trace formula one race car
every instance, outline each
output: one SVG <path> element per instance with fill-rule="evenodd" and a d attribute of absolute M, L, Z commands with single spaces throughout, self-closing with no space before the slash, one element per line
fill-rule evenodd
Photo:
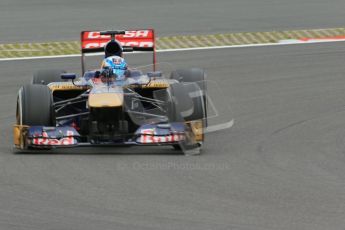
<path fill-rule="evenodd" d="M 154 31 L 149 29 L 146 30 L 116 31 L 85 31 L 81 32 L 82 72 L 82 77 L 60 70 L 40 70 L 34 76 L 31 83 L 22 87 L 18 93 L 16 115 L 16 123 L 14 127 L 14 145 L 16 150 L 43 149 L 49 149 L 61 147 L 141 145 L 139 146 L 169 145 L 188 153 L 199 153 L 204 140 L 204 130 L 207 125 L 206 96 L 206 84 L 204 70 L 196 68 L 173 70 L 169 73 L 157 69 L 162 67 L 156 63 Z M 105 51 L 105 58 L 113 55 L 122 56 L 123 52 L 148 51 L 153 52 L 153 65 L 144 67 L 132 68 L 126 71 L 126 79 L 118 80 L 106 69 L 97 69 L 90 71 L 85 71 L 85 53 Z"/>

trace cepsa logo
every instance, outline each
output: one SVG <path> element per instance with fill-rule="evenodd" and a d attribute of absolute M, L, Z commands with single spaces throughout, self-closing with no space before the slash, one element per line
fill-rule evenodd
<path fill-rule="evenodd" d="M 136 47 L 149 48 L 153 47 L 153 42 L 137 42 L 131 41 L 133 42 L 120 42 L 121 46 L 127 46 Z M 107 43 L 107 42 L 98 43 L 92 42 L 84 42 L 83 45 L 83 49 L 89 49 L 100 48 L 104 47 Z"/>
<path fill-rule="evenodd" d="M 116 35 L 116 38 L 152 38 L 152 32 L 149 30 L 140 30 L 136 31 L 126 31 L 124 35 Z M 110 35 L 100 35 L 100 32 L 87 32 L 84 34 L 86 39 L 110 39 Z"/>
<path fill-rule="evenodd" d="M 122 46 L 141 47 L 146 48 L 144 47 L 150 48 L 154 46 L 153 35 L 153 31 L 149 30 L 138 30 L 136 31 L 126 31 L 126 34 L 122 35 L 116 35 L 116 39 Z M 84 32 L 83 37 L 82 45 L 83 49 L 101 48 L 105 46 L 110 39 L 110 35 L 100 35 L 100 32 Z"/>

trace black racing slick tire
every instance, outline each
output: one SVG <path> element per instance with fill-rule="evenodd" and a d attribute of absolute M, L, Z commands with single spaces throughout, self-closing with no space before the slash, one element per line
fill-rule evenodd
<path fill-rule="evenodd" d="M 203 120 L 203 126 L 207 128 L 207 104 L 206 106 L 207 100 L 207 88 L 206 75 L 204 70 L 196 68 L 192 68 L 190 69 L 183 69 L 177 70 L 172 72 L 170 78 L 176 80 L 184 85 L 184 90 L 187 92 L 188 96 L 192 101 L 193 107 L 193 111 L 190 115 L 183 118 L 186 121 Z M 194 145 L 190 145 L 182 141 L 181 143 L 173 145 L 173 148 L 178 151 L 183 151 L 187 155 L 197 155 L 201 153 L 201 143 L 197 143 Z"/>
<path fill-rule="evenodd" d="M 17 113 L 16 111 L 17 124 L 21 125 L 36 126 L 55 126 L 55 112 L 53 106 L 53 99 L 52 94 L 50 90 L 47 86 L 43 85 L 24 85 L 19 91 L 17 101 Z"/>
<path fill-rule="evenodd" d="M 199 68 L 191 68 L 189 69 L 179 69 L 172 72 L 170 78 L 185 83 L 196 83 L 199 87 L 201 89 L 205 113 L 205 118 L 207 118 L 207 85 L 206 78 L 207 78 L 206 74 L 204 70 Z M 205 119 L 205 126 L 207 126 L 207 119 Z"/>
<path fill-rule="evenodd" d="M 195 83 L 176 83 L 171 85 L 168 89 L 169 99 L 170 97 L 169 104 L 170 102 L 169 109 L 169 118 L 173 121 L 191 121 L 203 119 L 204 121 L 206 118 L 206 112 L 205 103 L 202 91 L 199 86 Z"/>
<path fill-rule="evenodd" d="M 169 86 L 168 93 L 171 99 L 169 103 L 171 103 L 170 107 L 169 114 L 168 114 L 170 122 L 185 122 L 203 119 L 204 123 L 206 118 L 205 107 L 203 97 L 201 93 L 200 87 L 195 83 L 176 83 Z M 173 147 L 175 150 L 182 151 L 187 155 L 196 155 L 200 154 L 201 148 L 198 142 L 191 145 L 184 141 L 178 144 L 174 144 Z"/>
<path fill-rule="evenodd" d="M 203 97 L 203 92 L 200 88 L 198 84 L 194 83 L 184 83 L 184 87 L 189 97 L 192 101 L 193 107 L 193 111 L 189 116 L 185 117 L 185 120 L 188 121 L 200 120 L 201 119 L 205 121 L 206 117 L 206 108 L 205 101 Z"/>
<path fill-rule="evenodd" d="M 193 111 L 193 102 L 189 96 L 185 88 L 183 83 L 174 83 L 176 84 L 171 84 L 169 88 L 168 89 L 167 88 L 169 97 L 168 104 L 169 102 L 168 111 L 168 115 L 170 122 L 181 122 L 185 121 L 185 117 L 186 117 L 190 116 Z"/>
<path fill-rule="evenodd" d="M 38 84 L 47 85 L 52 82 L 62 82 L 67 80 L 61 80 L 61 74 L 66 72 L 65 70 L 55 69 L 52 69 L 48 70 L 39 70 L 35 73 L 34 74 L 31 83 L 34 84 Z"/>

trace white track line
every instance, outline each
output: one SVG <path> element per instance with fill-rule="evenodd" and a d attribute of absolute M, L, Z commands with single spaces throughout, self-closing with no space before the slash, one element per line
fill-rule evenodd
<path fill-rule="evenodd" d="M 201 47 L 187 48 L 175 49 L 171 49 L 157 50 L 157 53 L 173 52 L 186 51 L 211 50 L 216 49 L 243 48 L 250 47 L 261 47 L 278 46 L 297 45 L 306 44 L 327 43 L 340 42 L 344 42 L 344 40 L 334 40 L 328 41 L 330 40 L 322 41 L 318 40 L 305 42 L 288 40 L 287 41 L 283 41 L 279 43 L 269 43 L 257 44 L 235 45 L 223 46 Z M 12 61 L 25 60 L 46 59 L 64 58 L 75 57 L 79 57 L 82 55 L 78 54 L 72 54 L 71 55 L 67 55 L 45 56 L 26 57 L 12 58 L 0 58 L 0 61 Z M 94 54 L 89 54 L 86 56 L 98 56 L 103 54 L 101 53 L 98 53 Z M 145 53 L 143 52 L 135 52 L 138 53 Z M 132 53 L 127 53 L 130 54 Z"/>

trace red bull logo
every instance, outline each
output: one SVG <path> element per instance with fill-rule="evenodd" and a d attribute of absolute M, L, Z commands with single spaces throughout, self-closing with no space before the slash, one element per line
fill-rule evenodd
<path fill-rule="evenodd" d="M 138 138 L 137 142 L 140 143 L 146 144 L 155 143 L 170 143 L 182 141 L 185 139 L 185 135 L 183 134 L 174 134 L 166 135 L 162 136 L 154 135 L 154 130 L 152 129 L 146 129 L 148 130 L 143 130 L 142 129 L 140 138 Z"/>
<path fill-rule="evenodd" d="M 67 133 L 66 137 L 59 139 L 53 139 L 48 137 L 50 136 L 46 133 L 48 132 L 42 132 L 42 136 L 38 137 L 34 137 L 32 140 L 32 144 L 34 145 L 47 146 L 64 146 L 73 145 L 77 143 L 74 137 L 73 138 L 74 133 L 71 131 L 67 131 Z"/>

